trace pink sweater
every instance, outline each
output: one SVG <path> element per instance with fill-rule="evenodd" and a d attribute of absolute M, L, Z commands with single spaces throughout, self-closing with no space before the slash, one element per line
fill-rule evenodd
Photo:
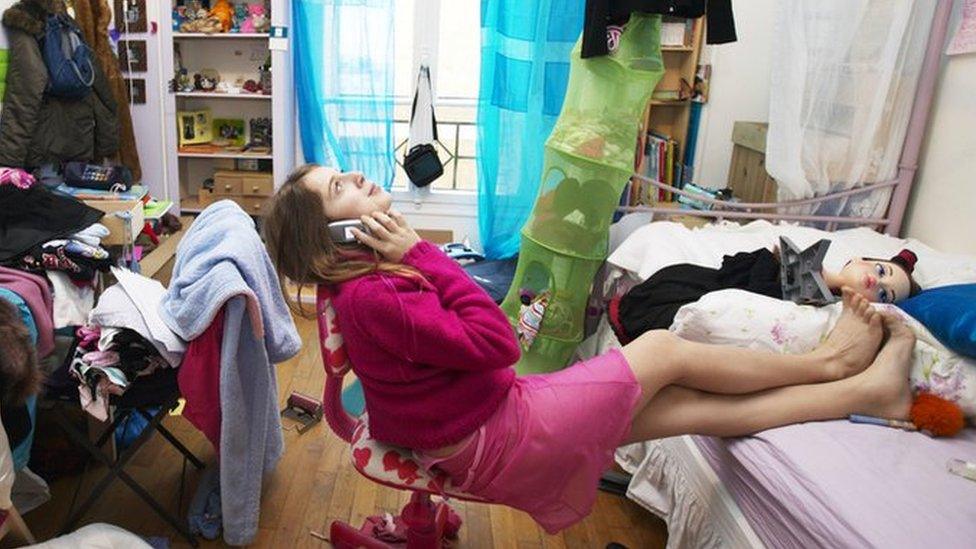
<path fill-rule="evenodd" d="M 516 376 L 511 366 L 519 359 L 519 348 L 507 318 L 486 293 L 452 260 L 431 243 L 421 241 L 403 257 L 403 263 L 420 270 L 427 282 L 384 274 L 368 275 L 340 284 L 333 301 L 352 367 L 363 386 L 372 437 L 387 443 L 415 449 L 434 449 L 459 442 L 487 421 L 506 396 Z"/>

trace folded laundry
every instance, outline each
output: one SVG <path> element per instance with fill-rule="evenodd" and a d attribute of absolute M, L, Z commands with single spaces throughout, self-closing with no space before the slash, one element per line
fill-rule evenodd
<path fill-rule="evenodd" d="M 163 323 L 158 314 L 158 306 L 165 290 L 158 282 L 123 269 L 113 269 L 113 273 L 119 283 L 108 288 L 101 295 L 97 305 L 88 316 L 88 320 L 91 324 L 105 328 L 114 327 L 123 327 L 135 332 L 151 343 L 171 367 L 179 367 L 187 344 Z"/>
<path fill-rule="evenodd" d="M 100 223 L 95 223 L 82 230 L 71 235 L 70 238 L 93 246 L 99 246 L 104 238 L 108 237 L 110 233 L 109 229 Z"/>
<path fill-rule="evenodd" d="M 86 326 L 77 331 L 78 343 L 69 367 L 69 372 L 79 383 L 79 397 L 82 407 L 93 416 L 103 421 L 108 418 L 109 396 L 123 394 L 135 377 L 148 375 L 160 368 L 168 367 L 167 363 L 159 354 L 155 347 L 135 331 L 125 328 L 97 328 Z"/>

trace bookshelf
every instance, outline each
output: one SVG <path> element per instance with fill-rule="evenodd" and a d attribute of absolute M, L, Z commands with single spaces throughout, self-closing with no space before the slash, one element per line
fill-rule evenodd
<path fill-rule="evenodd" d="M 201 192 L 205 182 L 214 180 L 217 172 L 240 171 L 243 178 L 252 175 L 266 178 L 274 183 L 261 187 L 261 193 L 223 193 L 218 197 L 234 200 L 252 215 L 259 216 L 265 211 L 264 205 L 270 195 L 284 180 L 296 163 L 295 104 L 291 47 L 289 0 L 242 0 L 247 4 L 264 4 L 268 6 L 272 30 L 283 29 L 281 33 L 211 33 L 181 32 L 172 28 L 173 10 L 181 1 L 169 0 L 159 3 L 159 20 L 163 131 L 165 136 L 163 151 L 167 192 L 182 213 L 196 213 L 210 201 L 202 199 L 208 191 Z M 251 121 L 255 119 L 270 119 L 271 146 L 243 150 L 239 143 L 221 143 L 216 123 L 211 134 L 219 141 L 187 146 L 179 134 L 186 131 L 178 113 L 209 111 L 212 121 L 243 121 L 245 145 L 252 142 Z M 271 93 L 239 91 L 170 90 L 169 83 L 181 63 L 190 77 L 209 69 L 219 73 L 221 81 L 237 85 L 248 80 L 260 81 L 259 69 L 269 58 L 271 69 Z"/>
<path fill-rule="evenodd" d="M 665 72 L 655 89 L 644 115 L 642 129 L 638 138 L 635 171 L 646 175 L 653 166 L 648 145 L 653 139 L 648 132 L 672 139 L 675 145 L 672 173 L 672 182 L 676 183 L 687 143 L 688 129 L 692 106 L 690 96 L 700 58 L 704 32 L 704 18 L 680 22 L 686 26 L 681 36 L 681 44 L 674 43 L 675 33 L 662 32 L 662 45 L 661 49 Z M 628 201 L 632 204 L 646 203 L 647 199 L 642 199 L 640 189 L 635 189 Z M 664 24 L 677 23 L 681 20 L 670 20 L 666 18 Z"/>

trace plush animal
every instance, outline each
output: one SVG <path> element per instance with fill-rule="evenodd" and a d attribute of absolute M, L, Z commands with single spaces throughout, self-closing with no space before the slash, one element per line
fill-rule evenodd
<path fill-rule="evenodd" d="M 198 33 L 212 33 L 219 32 L 221 28 L 221 23 L 219 19 L 210 15 L 210 13 L 204 8 L 199 0 L 193 0 L 185 10 L 185 15 L 186 19 L 180 26 L 181 32 Z"/>
<path fill-rule="evenodd" d="M 242 24 L 242 32 L 250 32 L 259 33 L 268 32 L 270 25 L 265 8 L 263 4 L 252 4 L 248 6 L 249 18 L 245 24 L 251 30 L 246 30 Z"/>
<path fill-rule="evenodd" d="M 186 10 L 185 6 L 177 6 L 172 11 L 172 30 L 177 32 L 181 30 L 181 26 L 186 20 L 185 14 Z"/>
<path fill-rule="evenodd" d="M 248 14 L 247 5 L 244 3 L 239 3 L 234 6 L 234 14 L 231 32 L 236 33 L 242 32 L 242 25 L 248 18 Z"/>
<path fill-rule="evenodd" d="M 220 22 L 222 31 L 227 32 L 231 29 L 233 21 L 234 9 L 228 0 L 217 0 L 209 12 L 210 16 L 217 18 Z"/>

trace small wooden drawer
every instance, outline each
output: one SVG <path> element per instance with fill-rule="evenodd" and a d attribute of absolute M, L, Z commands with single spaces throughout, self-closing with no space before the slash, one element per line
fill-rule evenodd
<path fill-rule="evenodd" d="M 239 173 L 231 171 L 216 171 L 214 175 L 214 194 L 222 196 L 233 196 L 242 194 L 242 186 L 243 178 Z"/>
<path fill-rule="evenodd" d="M 272 174 L 255 174 L 242 176 L 242 190 L 241 194 L 248 196 L 271 196 L 274 190 Z"/>
<path fill-rule="evenodd" d="M 267 202 L 267 198 L 255 197 L 234 197 L 233 200 L 246 212 L 251 215 L 258 216 L 263 216 L 265 213 Z"/>

